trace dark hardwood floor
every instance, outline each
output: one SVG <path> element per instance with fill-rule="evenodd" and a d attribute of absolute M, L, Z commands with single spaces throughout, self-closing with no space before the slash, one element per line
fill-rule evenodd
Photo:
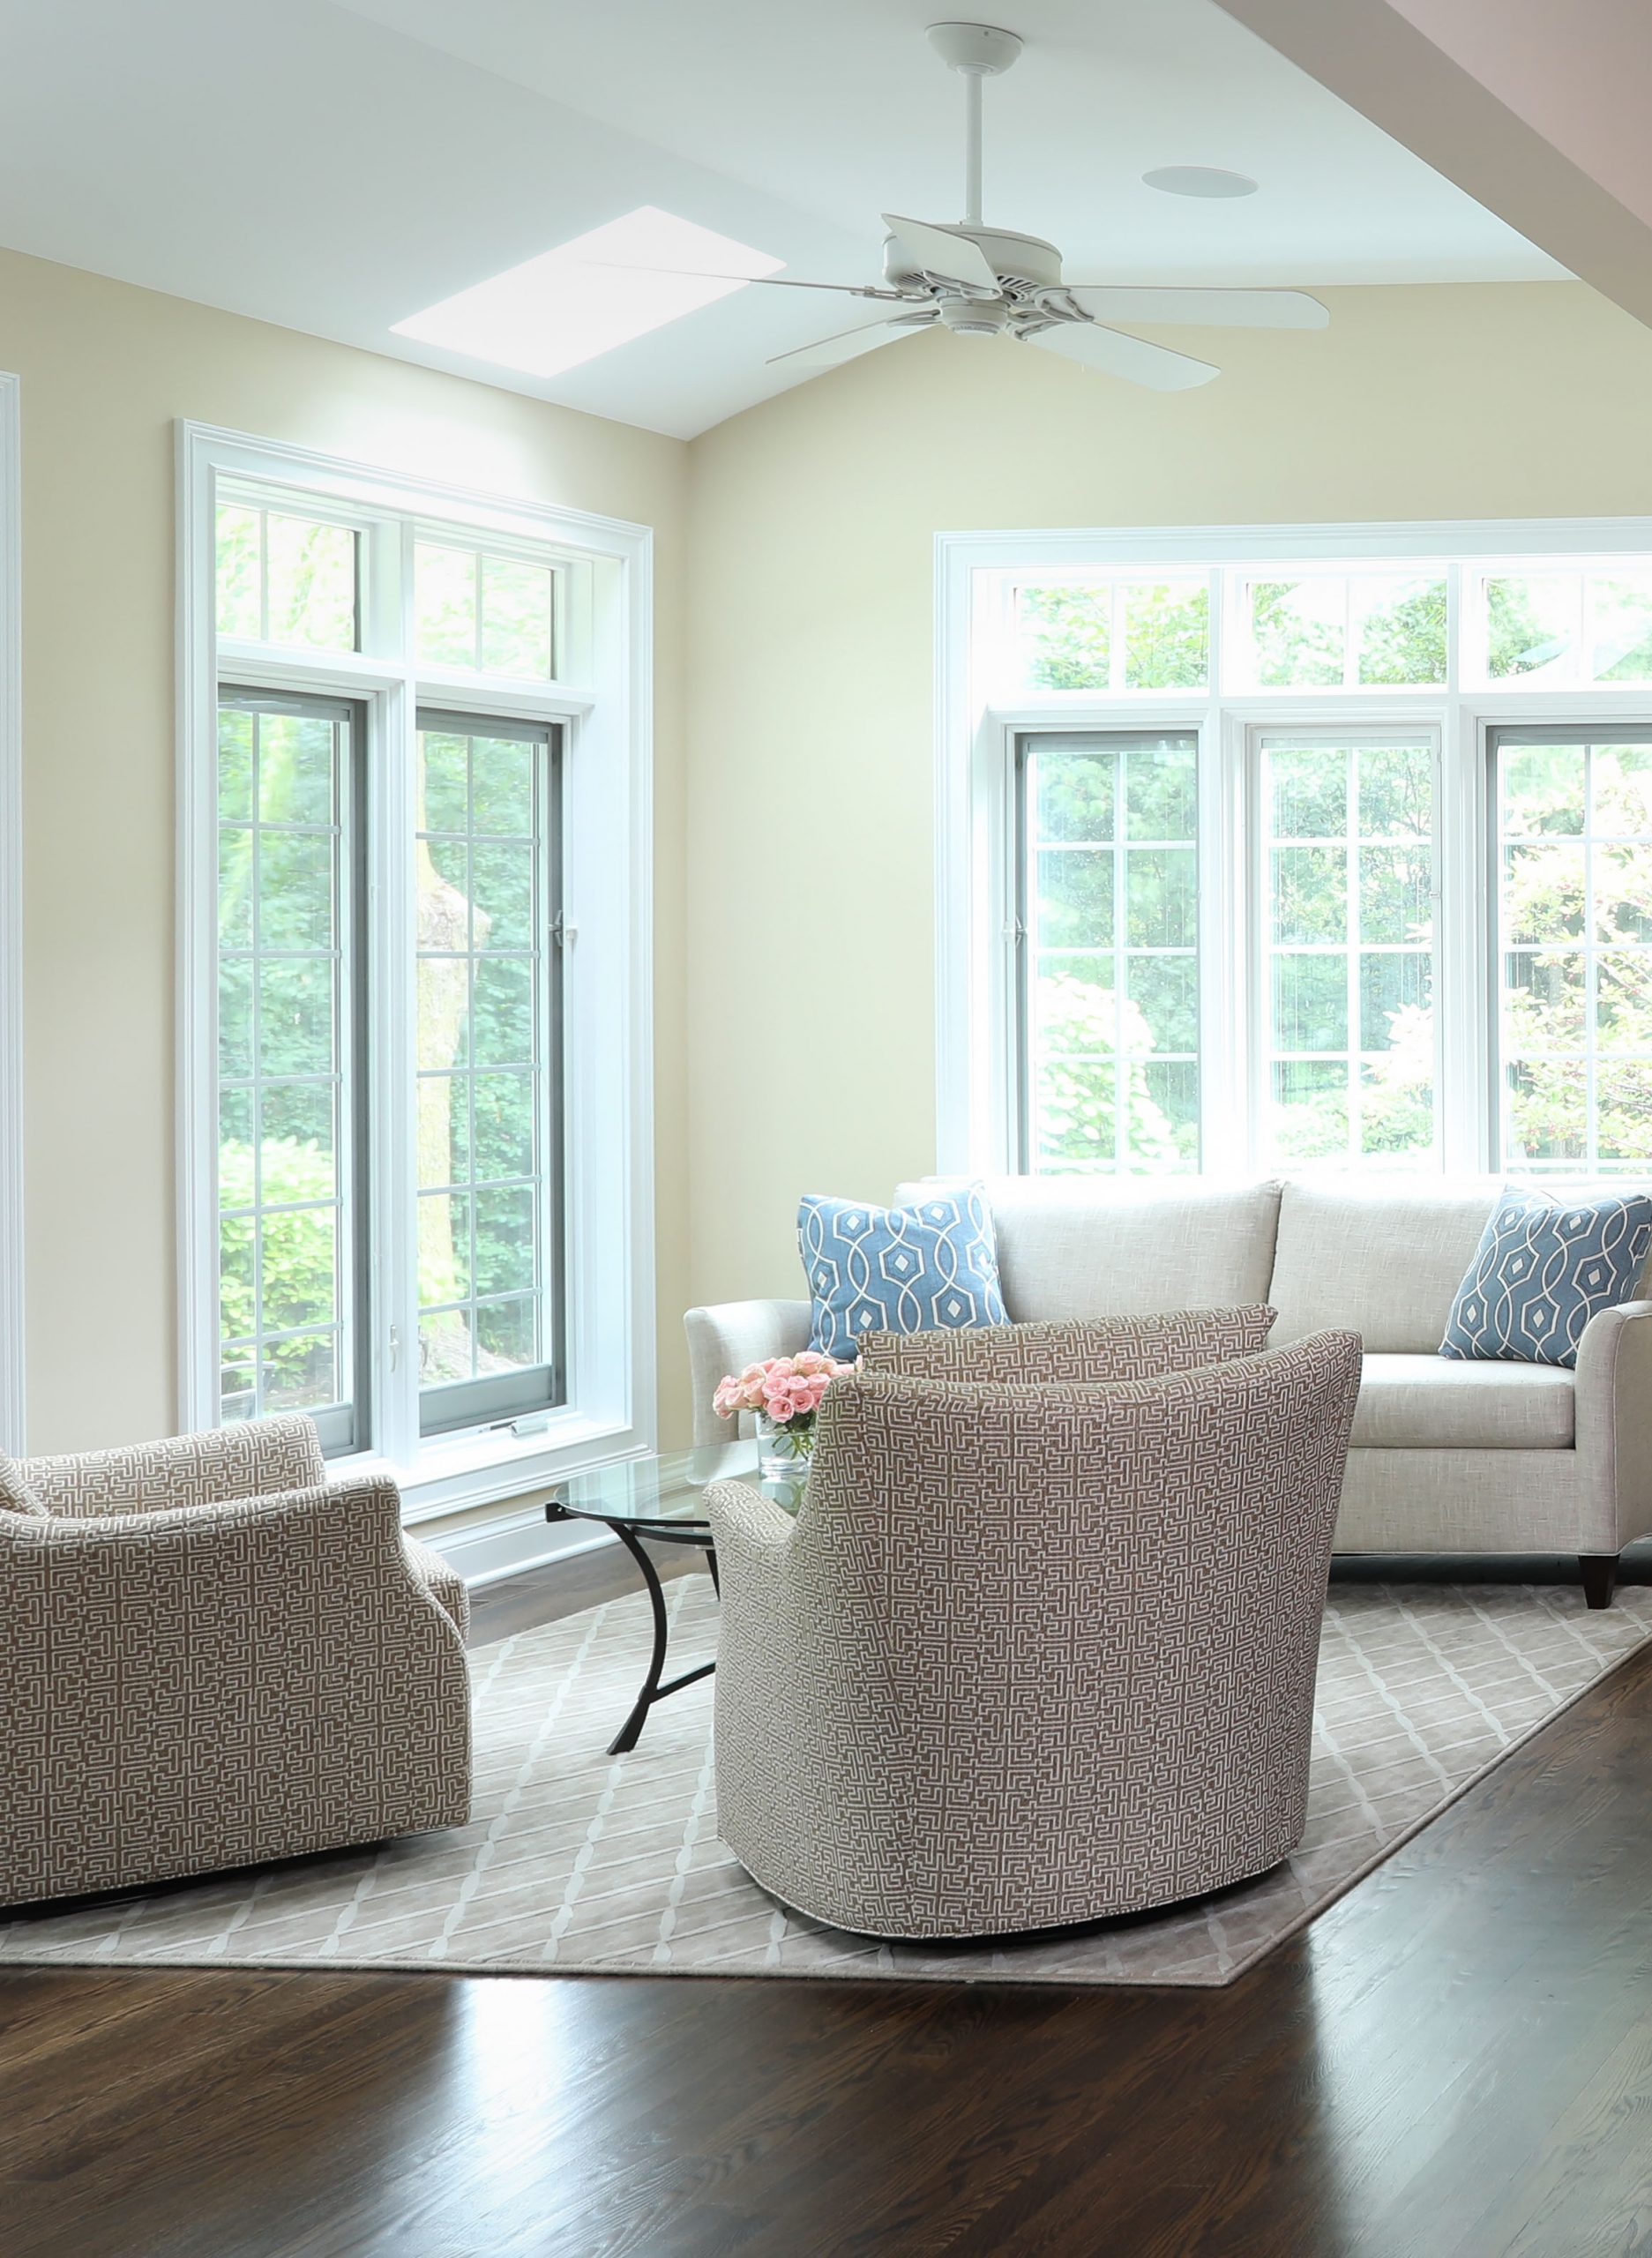
<path fill-rule="evenodd" d="M 1088 1992 L 739 1980 L 94 1971 L 16 1972 L 0 1978 L 0 2258 L 517 2258 L 518 2253 L 646 2258 L 1605 2258 L 1652 2248 L 1652 1649 L 1641 1652 L 1291 1944 L 1225 1991 Z M 617 1581 L 604 1553 L 481 1596 L 475 1632 L 483 1641 L 600 1597 Z"/>

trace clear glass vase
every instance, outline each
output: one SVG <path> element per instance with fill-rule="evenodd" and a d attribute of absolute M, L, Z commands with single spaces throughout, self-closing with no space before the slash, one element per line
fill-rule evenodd
<path fill-rule="evenodd" d="M 775 1423 L 764 1412 L 754 1414 L 760 1480 L 799 1483 L 807 1477 L 813 1441 L 812 1419 L 807 1427 L 799 1428 L 794 1424 Z"/>

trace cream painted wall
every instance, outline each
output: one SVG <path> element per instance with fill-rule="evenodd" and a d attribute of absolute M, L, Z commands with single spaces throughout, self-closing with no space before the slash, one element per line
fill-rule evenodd
<path fill-rule="evenodd" d="M 662 1432 L 677 1440 L 688 1429 L 679 1313 L 689 1300 L 796 1289 L 791 1211 L 807 1187 L 878 1196 L 933 1161 L 931 539 L 940 527 L 1652 512 L 1652 336 L 1581 287 L 1543 285 L 1336 292 L 1324 336 L 1224 340 L 1225 378 L 1195 394 L 1155 399 L 1009 345 L 924 336 L 867 358 L 684 444 L 36 261 L 0 253 L 0 365 L 23 378 L 30 1446 L 66 1449 L 165 1432 L 175 1424 L 173 1181 L 173 427 L 181 415 L 651 523 L 658 535 L 656 1148 Z"/>
<path fill-rule="evenodd" d="M 791 1222 L 798 1193 L 813 1188 L 872 1199 L 933 1166 L 932 537 L 938 529 L 1536 516 L 1652 512 L 1652 333 L 1579 284 L 1535 284 L 1328 291 L 1334 324 L 1324 334 L 1222 336 L 1222 378 L 1192 393 L 1155 397 L 1008 342 L 927 334 L 886 348 L 744 414 L 693 443 L 689 665 L 691 1283 L 696 1300 L 800 1290 Z"/>
<path fill-rule="evenodd" d="M 198 419 L 508 494 L 549 500 L 650 524 L 657 532 L 658 1209 L 662 1394 L 671 1431 L 685 1425 L 680 1317 L 685 1299 L 686 1179 L 680 1129 L 684 1087 L 682 609 L 687 464 L 684 443 L 38 261 L 0 253 L 0 365 L 22 378 L 25 718 L 26 1134 L 30 1447 L 83 1448 L 170 1432 L 176 1423 L 173 1155 L 174 807 L 174 418 Z"/>

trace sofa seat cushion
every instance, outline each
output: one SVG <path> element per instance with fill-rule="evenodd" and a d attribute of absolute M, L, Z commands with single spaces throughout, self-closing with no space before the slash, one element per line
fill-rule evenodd
<path fill-rule="evenodd" d="M 1573 1372 L 1559 1367 L 1514 1363 L 1454 1362 L 1430 1354 L 1366 1354 L 1351 1443 L 1353 1448 L 1510 1450 L 1569 1449 L 1574 1445 L 1574 1384 Z"/>
<path fill-rule="evenodd" d="M 1024 1323 L 1227 1308 L 1267 1302 L 1281 1189 L 1276 1180 L 1229 1182 L 1215 1178 L 1152 1181 L 1020 1177 L 987 1178 L 982 1185 L 996 1230 L 998 1274 L 1009 1320 Z M 919 1202 L 935 1189 L 933 1181 L 900 1185 L 897 1199 Z M 1460 1263 L 1450 1282 L 1453 1290 L 1462 1272 Z"/>

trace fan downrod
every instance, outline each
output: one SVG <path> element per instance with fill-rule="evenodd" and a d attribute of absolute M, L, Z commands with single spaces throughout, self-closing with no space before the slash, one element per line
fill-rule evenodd
<path fill-rule="evenodd" d="M 1020 35 L 997 27 L 964 23 L 941 23 L 928 26 L 927 36 L 935 51 L 965 80 L 965 193 L 962 225 L 974 228 L 982 226 L 982 99 L 984 77 L 999 74 L 1011 66 L 1021 52 L 1023 42 Z"/>

